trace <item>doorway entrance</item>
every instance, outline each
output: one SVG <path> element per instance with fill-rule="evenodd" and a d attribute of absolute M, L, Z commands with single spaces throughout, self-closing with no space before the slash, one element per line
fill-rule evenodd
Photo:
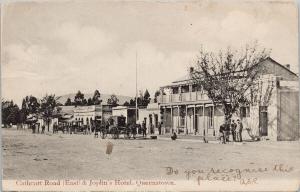
<path fill-rule="evenodd" d="M 267 106 L 260 106 L 259 109 L 259 128 L 260 136 L 268 136 L 268 117 Z"/>

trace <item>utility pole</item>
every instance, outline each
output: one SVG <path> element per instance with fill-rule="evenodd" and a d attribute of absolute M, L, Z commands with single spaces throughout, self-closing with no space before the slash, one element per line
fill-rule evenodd
<path fill-rule="evenodd" d="M 138 77 L 137 68 L 137 50 L 136 52 L 136 96 L 135 101 L 136 107 L 135 105 L 136 109 L 135 108 L 136 115 L 135 113 L 136 119 L 136 123 L 137 125 L 138 117 L 138 107 L 137 98 L 138 94 L 137 91 L 138 93 L 137 86 Z"/>

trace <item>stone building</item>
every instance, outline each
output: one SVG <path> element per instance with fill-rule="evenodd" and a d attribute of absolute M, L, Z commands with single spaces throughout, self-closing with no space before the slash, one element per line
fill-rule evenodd
<path fill-rule="evenodd" d="M 241 107 L 239 111 L 233 118 L 237 118 L 241 119 L 244 125 L 244 135 L 250 137 L 262 137 L 266 139 L 277 140 L 295 140 L 299 139 L 299 100 L 298 75 L 293 72 L 289 69 L 289 65 L 283 66 L 270 57 L 254 66 L 260 70 L 258 81 L 257 79 L 260 90 L 257 97 L 266 99 L 265 95 L 267 94 L 267 101 L 260 101 L 253 105 Z M 161 109 L 163 128 L 166 134 L 175 131 L 178 133 L 217 137 L 219 133 L 219 127 L 224 121 L 224 114 L 221 106 L 214 106 L 203 89 L 192 82 L 189 75 L 175 81 L 168 85 L 160 87 L 161 95 L 158 99 L 159 107 Z M 264 98 L 259 96 L 264 94 Z"/>

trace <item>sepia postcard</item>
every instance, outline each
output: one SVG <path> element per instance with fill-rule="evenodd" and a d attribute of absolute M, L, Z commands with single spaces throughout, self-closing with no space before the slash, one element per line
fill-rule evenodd
<path fill-rule="evenodd" d="M 148 192 L 167 191 L 300 191 L 300 163 L 298 13 L 297 2 L 290 0 L 195 0 L 180 1 L 160 0 L 153 1 L 143 0 L 9 0 L 1 2 L 1 91 L 2 191 L 120 191 L 124 192 L 139 191 Z"/>

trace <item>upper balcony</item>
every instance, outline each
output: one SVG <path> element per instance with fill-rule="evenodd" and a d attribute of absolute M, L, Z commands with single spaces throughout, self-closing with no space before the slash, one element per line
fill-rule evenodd
<path fill-rule="evenodd" d="M 204 100 L 209 100 L 208 96 L 204 92 L 198 91 L 196 92 L 190 92 L 174 94 L 166 95 L 162 95 L 158 97 L 158 102 L 162 104 L 173 103 L 193 102 Z"/>

